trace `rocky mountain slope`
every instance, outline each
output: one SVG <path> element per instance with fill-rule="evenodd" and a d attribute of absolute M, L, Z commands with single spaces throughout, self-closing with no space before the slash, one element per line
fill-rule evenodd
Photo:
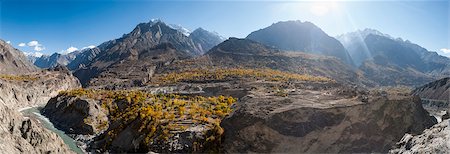
<path fill-rule="evenodd" d="M 401 39 L 396 39 L 375 30 L 367 29 L 366 30 L 354 32 L 339 36 L 338 38 L 350 53 L 350 55 L 359 68 L 367 77 L 383 86 L 390 85 L 395 85 L 418 86 L 434 80 L 440 78 L 450 75 L 450 59 L 442 56 L 437 55 L 437 53 L 429 51 L 420 46 Z"/>
<path fill-rule="evenodd" d="M 32 63 L 28 61 L 25 55 L 20 51 L 16 49 L 9 44 L 2 40 L 0 40 L 0 74 L 18 74 L 29 73 L 35 71 L 37 71 L 37 69 Z"/>
<path fill-rule="evenodd" d="M 152 76 L 154 71 L 158 68 L 162 66 L 167 65 L 177 60 L 189 58 L 191 54 L 177 50 L 172 44 L 168 43 L 164 43 L 159 45 L 158 45 L 151 48 L 147 48 L 129 55 L 122 60 L 115 62 L 111 64 L 106 68 L 96 74 L 92 74 L 92 70 L 88 68 L 83 68 L 76 71 L 75 73 L 83 84 L 85 82 L 84 86 L 88 86 L 92 87 L 99 86 L 105 87 L 106 86 L 112 86 L 112 88 L 140 86 L 144 85 L 149 80 L 149 76 Z"/>
<path fill-rule="evenodd" d="M 209 46 L 214 45 L 216 40 L 210 39 L 210 37 L 215 37 L 208 33 L 201 31 L 194 32 L 188 37 L 181 32 L 167 25 L 163 22 L 159 20 L 155 20 L 147 23 L 141 23 L 130 33 L 125 35 L 121 38 L 106 42 L 98 46 L 99 52 L 87 52 L 88 55 L 94 55 L 92 56 L 85 56 L 92 60 L 77 60 L 73 64 L 69 64 L 69 68 L 73 69 L 83 65 L 74 73 L 80 80 L 83 85 L 87 86 L 91 79 L 97 77 L 101 78 L 102 74 L 107 74 L 116 68 L 123 63 L 128 66 L 141 65 L 139 60 L 145 59 L 150 60 L 148 64 L 152 61 L 159 61 L 156 63 L 169 63 L 173 60 L 193 56 L 197 56 L 203 54 Z M 177 52 L 177 54 L 172 57 L 164 57 L 173 54 L 157 55 L 156 53 L 164 54 L 164 52 L 152 52 L 152 54 L 142 54 L 151 50 L 162 50 L 160 48 L 165 48 L 164 46 L 173 51 L 167 51 L 170 53 Z M 137 74 L 146 73 L 146 71 L 140 72 L 136 71 L 143 69 L 141 68 L 130 69 Z M 151 70 L 151 67 L 155 67 L 158 65 L 148 66 L 147 70 Z M 162 59 L 157 58 L 162 56 L 165 61 L 161 61 Z M 113 72 L 113 74 L 117 74 L 119 72 Z"/>
<path fill-rule="evenodd" d="M 446 77 L 439 80 L 434 81 L 417 88 L 413 91 L 413 94 L 416 95 L 420 96 L 421 98 L 435 100 L 440 100 L 450 102 L 450 77 Z"/>
<path fill-rule="evenodd" d="M 270 26 L 253 32 L 249 34 L 246 38 L 271 46 L 284 50 L 289 51 L 297 51 L 337 57 L 345 63 L 353 66 L 353 62 L 347 51 L 344 47 L 339 41 L 334 38 L 329 36 L 318 27 L 312 23 L 308 22 L 294 21 L 286 21 L 282 22 L 275 23 Z"/>

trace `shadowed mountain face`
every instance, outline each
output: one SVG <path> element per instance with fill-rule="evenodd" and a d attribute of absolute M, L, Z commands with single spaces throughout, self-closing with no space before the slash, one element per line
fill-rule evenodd
<path fill-rule="evenodd" d="M 3 40 L 0 40 L 0 74 L 20 74 L 29 73 L 38 70 L 30 61 L 28 61 L 26 56 L 20 51 L 14 48 Z"/>
<path fill-rule="evenodd" d="M 291 51 L 299 51 L 303 52 L 323 55 L 337 57 L 345 63 L 350 65 L 354 65 L 349 55 L 346 50 L 340 42 L 334 38 L 329 36 L 319 28 L 313 24 L 309 22 L 293 21 L 287 21 L 285 22 L 280 22 L 273 24 L 270 26 L 253 32 L 247 36 L 247 39 L 258 41 L 258 42 L 284 50 Z"/>
<path fill-rule="evenodd" d="M 366 81 L 363 77 L 359 76 L 347 65 L 343 63 L 337 58 L 311 54 L 296 52 L 282 51 L 248 39 L 244 39 L 230 38 L 209 51 L 206 55 L 214 65 L 224 67 L 237 67 L 260 68 L 269 68 L 284 71 L 302 74 L 307 74 L 328 77 L 337 81 L 347 83 L 358 84 Z"/>
<path fill-rule="evenodd" d="M 366 30 L 349 33 L 344 35 L 338 36 L 339 40 L 342 42 L 349 52 L 356 65 L 364 72 L 367 77 L 381 85 L 401 85 L 414 86 L 421 85 L 439 78 L 450 75 L 450 59 L 436 54 L 435 52 L 430 52 L 424 48 L 410 42 L 392 38 L 389 35 L 383 34 L 375 30 L 367 29 Z"/>

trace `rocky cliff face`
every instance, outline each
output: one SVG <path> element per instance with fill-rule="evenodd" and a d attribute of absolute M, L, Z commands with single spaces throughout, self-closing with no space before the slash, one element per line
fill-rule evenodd
<path fill-rule="evenodd" d="M 396 99 L 379 96 L 375 97 L 370 96 L 363 102 L 349 98 L 330 98 L 333 92 L 318 93 L 311 91 L 302 91 L 303 95 L 297 95 L 286 98 L 280 98 L 264 95 L 250 95 L 245 97 L 237 104 L 234 112 L 221 123 L 225 130 L 224 141 L 224 148 L 227 152 L 236 153 L 254 152 L 259 153 L 341 153 L 368 152 L 387 152 L 396 142 L 400 140 L 404 133 L 410 133 L 417 134 L 435 123 L 435 119 L 429 116 L 427 112 L 423 109 L 419 98 L 400 98 Z"/>
<path fill-rule="evenodd" d="M 450 122 L 449 120 L 445 120 L 440 123 L 435 125 L 432 127 L 423 131 L 423 133 L 419 135 L 407 134 L 395 145 L 397 146 L 388 152 L 390 153 L 448 153 L 450 150 L 450 131 L 449 126 Z"/>
<path fill-rule="evenodd" d="M 103 127 L 101 127 L 98 125 L 108 123 L 108 119 L 106 115 L 106 111 L 100 107 L 100 102 L 92 99 L 72 97 L 53 97 L 42 110 L 42 114 L 49 118 L 49 120 L 53 122 L 56 127 L 69 134 L 93 135 L 105 130 L 107 125 Z"/>
<path fill-rule="evenodd" d="M 49 99 L 57 95 L 59 91 L 77 88 L 81 87 L 80 86 L 79 81 L 67 71 L 66 72 L 54 71 L 40 71 L 24 76 L 20 76 L 17 78 L 0 78 L 0 99 L 1 99 L 8 103 L 7 105 L 15 109 L 32 106 L 41 106 L 46 104 Z"/>
<path fill-rule="evenodd" d="M 67 147 L 64 143 L 61 138 L 54 133 L 44 128 L 40 123 L 33 119 L 23 117 L 16 109 L 9 107 L 8 102 L 10 100 L 0 99 L 0 141 L 0 148 L 3 153 L 73 153 Z"/>

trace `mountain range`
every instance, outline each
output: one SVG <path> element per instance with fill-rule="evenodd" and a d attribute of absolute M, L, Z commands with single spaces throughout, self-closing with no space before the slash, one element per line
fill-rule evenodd
<path fill-rule="evenodd" d="M 358 68 L 370 79 L 382 85 L 396 85 L 398 84 L 411 86 L 424 84 L 438 78 L 442 78 L 450 75 L 450 59 L 446 57 L 438 55 L 436 52 L 431 52 L 420 46 L 409 41 L 405 41 L 400 38 L 395 39 L 395 38 L 372 29 L 365 29 L 365 30 L 348 33 L 337 37 L 347 49 Z"/>
<path fill-rule="evenodd" d="M 310 73 L 333 78 L 337 80 L 370 87 L 398 85 L 417 86 L 450 75 L 450 59 L 439 55 L 409 41 L 398 38 L 394 38 L 387 34 L 371 29 L 360 30 L 335 37 L 331 37 L 311 22 L 293 21 L 284 21 L 275 23 L 267 27 L 252 32 L 244 39 L 231 38 L 225 41 L 219 34 L 199 28 L 191 32 L 179 25 L 167 24 L 160 20 L 152 20 L 147 23 L 138 24 L 131 32 L 118 39 L 107 41 L 96 47 L 74 52 L 66 55 L 57 53 L 49 56 L 43 56 L 34 60 L 35 65 L 42 68 L 54 67 L 58 64 L 68 66 L 86 87 L 93 78 L 98 81 L 102 73 L 110 78 L 112 69 L 122 68 L 126 65 L 144 67 L 137 64 L 145 58 L 147 63 L 145 67 L 147 71 L 151 68 L 160 69 L 174 62 L 186 59 L 198 59 L 199 63 L 204 63 L 205 59 L 216 65 L 237 67 L 243 65 L 254 67 L 265 67 L 300 73 Z M 164 54 L 152 51 L 166 49 L 175 54 L 156 55 L 144 54 L 145 53 Z M 157 60 L 155 56 L 165 57 Z"/>
<path fill-rule="evenodd" d="M 40 111 L 55 127 L 74 140 L 83 152 L 106 153 L 149 153 L 204 153 L 208 152 L 229 153 L 367 153 L 371 152 L 386 153 L 396 145 L 408 149 L 409 141 L 396 143 L 418 134 L 440 121 L 423 108 L 421 98 L 442 100 L 448 98 L 449 78 L 444 78 L 427 84 L 412 91 L 397 87 L 402 86 L 414 87 L 449 75 L 449 58 L 440 56 L 416 44 L 369 29 L 332 37 L 310 22 L 293 21 L 279 22 L 251 33 L 245 38 L 229 38 L 225 40 L 216 33 L 199 28 L 192 32 L 178 25 L 169 25 L 157 19 L 137 25 L 131 32 L 117 39 L 107 41 L 95 47 L 66 54 L 57 53 L 35 59 L 34 64 L 20 51 L 0 39 L 0 113 L 5 120 L 0 120 L 0 139 L 0 145 L 12 153 L 28 152 L 33 153 L 67 152 L 69 148 L 59 136 L 43 128 L 34 117 L 24 117 L 23 107 L 47 104 Z M 35 65 L 43 68 L 51 67 L 51 69 L 38 69 Z"/>

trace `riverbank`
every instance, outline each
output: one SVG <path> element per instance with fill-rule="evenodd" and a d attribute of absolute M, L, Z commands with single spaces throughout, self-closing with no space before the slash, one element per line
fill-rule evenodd
<path fill-rule="evenodd" d="M 78 154 L 81 154 L 86 153 L 84 150 L 78 147 L 77 142 L 62 131 L 55 128 L 53 124 L 44 116 L 40 114 L 40 111 L 39 111 L 41 107 L 28 107 L 20 109 L 20 112 L 26 117 L 35 119 L 45 128 L 55 133 L 62 138 L 62 139 L 67 146 L 74 152 Z"/>

